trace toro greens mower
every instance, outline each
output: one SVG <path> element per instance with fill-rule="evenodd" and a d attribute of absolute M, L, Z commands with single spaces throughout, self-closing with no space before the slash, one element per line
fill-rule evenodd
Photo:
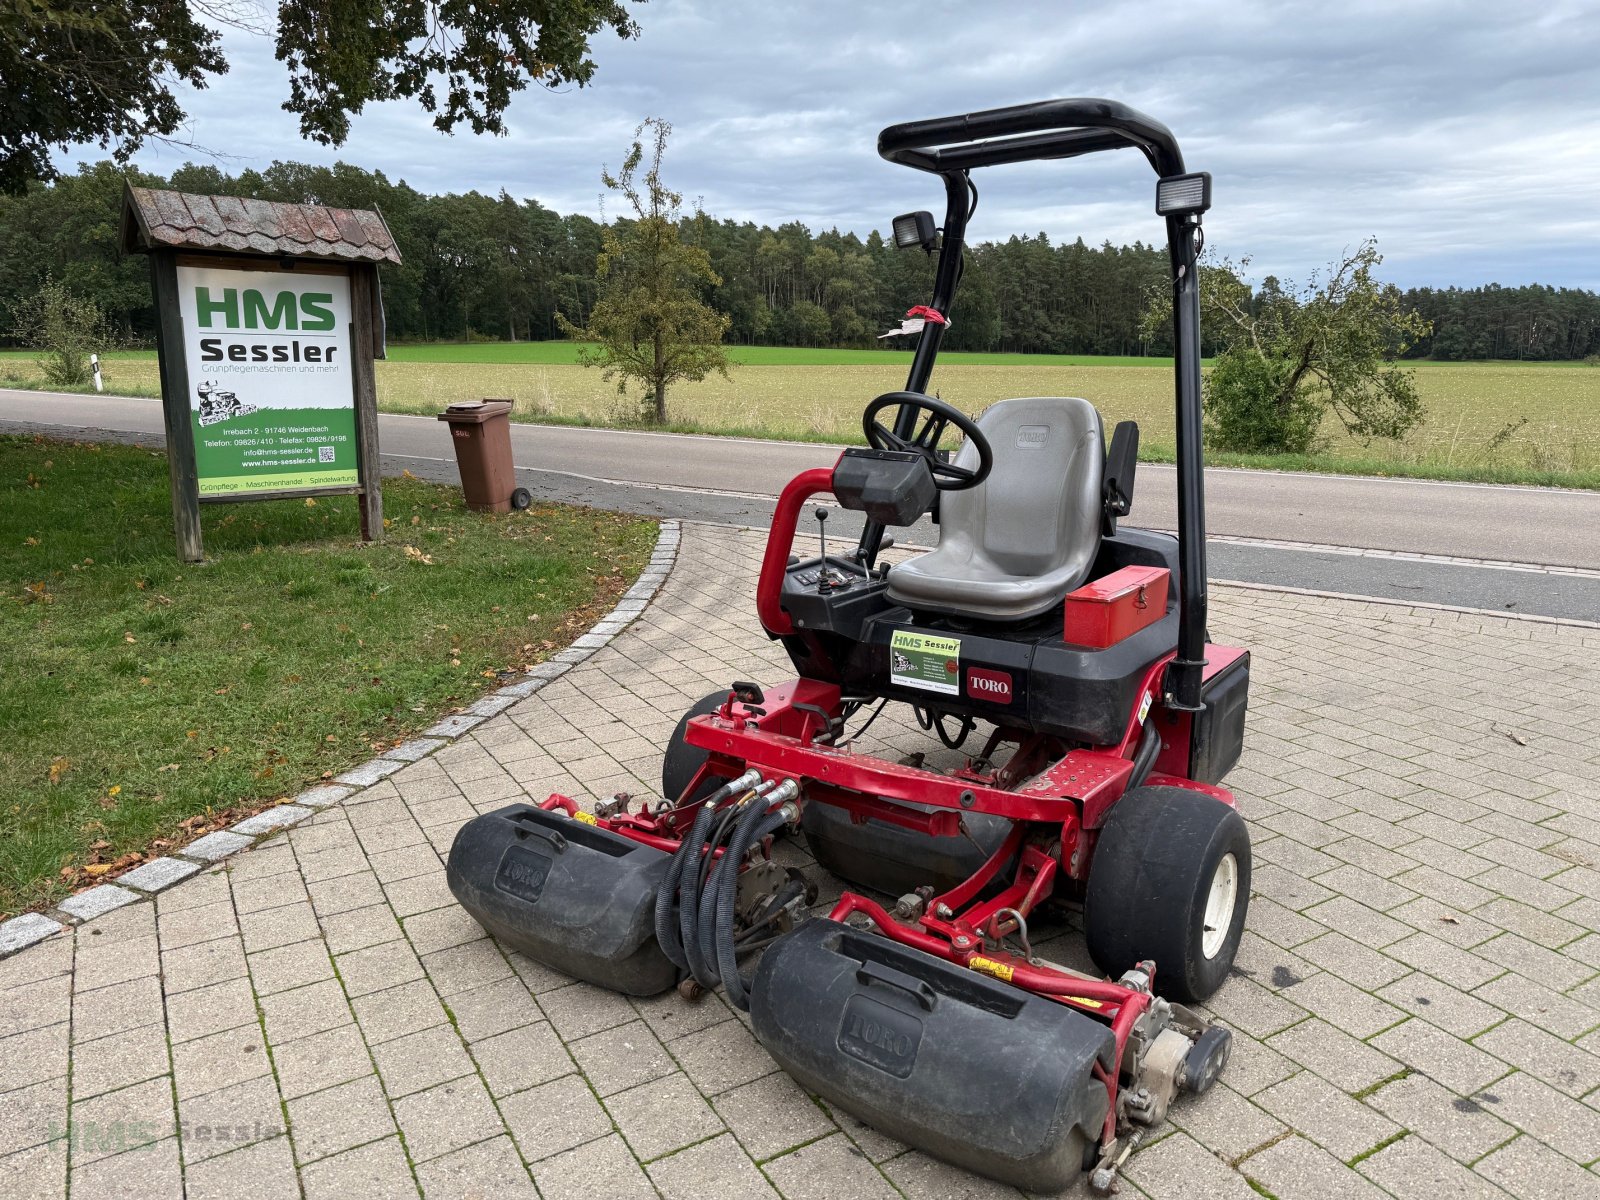
<path fill-rule="evenodd" d="M 1221 780 L 1241 754 L 1250 656 L 1207 641 L 1196 263 L 1210 176 L 1189 172 L 1166 127 L 1116 102 L 1076 98 L 894 126 L 878 138 L 882 156 L 941 178 L 947 199 L 942 229 L 926 211 L 895 219 L 896 244 L 939 255 L 906 390 L 875 398 L 863 412 L 867 448 L 845 450 L 834 467 L 803 472 L 781 492 L 755 596 L 762 627 L 788 651 L 799 677 L 770 687 L 735 681 L 685 714 L 665 754 L 662 801 L 637 804 L 622 795 L 587 812 L 564 795 L 483 815 L 461 829 L 447 863 L 452 892 L 490 933 L 533 958 L 589 982 L 642 997 L 677 987 L 688 998 L 719 984 L 773 1057 L 808 1090 L 900 1140 L 975 1171 L 1035 1190 L 1061 1188 L 1086 1169 L 1101 1190 L 1180 1092 L 1204 1092 L 1226 1063 L 1231 1035 L 1190 1009 L 1224 982 L 1241 937 L 1250 887 L 1250 840 Z M 975 420 L 926 391 L 962 269 L 963 236 L 975 203 L 974 168 L 1132 147 L 1152 164 L 1170 252 L 1177 416 L 1178 536 L 1118 527 L 1133 501 L 1138 428 L 1124 421 L 1107 443 L 1097 410 L 1082 398 L 1021 398 L 996 403 Z M 985 725 L 981 748 L 947 770 L 858 752 L 856 713 L 893 702 L 912 706 L 922 726 L 954 750 Z M 798 560 L 792 546 L 806 501 L 825 492 L 866 520 L 850 551 Z M 1030 946 L 1029 923 L 1047 903 L 1080 907 L 1088 951 L 1103 978 L 1044 959 Z M 846 891 L 826 917 L 804 919 L 815 885 L 772 859 L 774 840 L 799 829 L 821 867 L 886 899 Z M 888 566 L 885 533 L 934 514 L 938 548 Z M 952 457 L 940 447 L 949 430 L 963 437 Z M 741 959 L 762 951 L 752 977 Z"/>

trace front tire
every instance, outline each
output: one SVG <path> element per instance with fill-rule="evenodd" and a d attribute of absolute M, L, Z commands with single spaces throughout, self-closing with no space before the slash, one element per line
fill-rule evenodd
<path fill-rule="evenodd" d="M 1087 885 L 1084 919 L 1088 950 L 1099 968 L 1115 979 L 1144 959 L 1156 961 L 1155 991 L 1180 1003 L 1203 1001 L 1219 988 L 1229 973 L 1242 935 L 1250 892 L 1251 856 L 1248 829 L 1233 808 L 1203 793 L 1179 787 L 1145 787 L 1129 791 L 1113 807 L 1098 837 Z"/>
<path fill-rule="evenodd" d="M 679 721 L 667 744 L 662 767 L 662 795 L 667 801 L 675 802 L 682 798 L 691 781 L 709 757 L 708 752 L 688 744 L 684 737 L 689 719 L 710 713 L 721 707 L 728 697 L 728 689 L 724 688 L 706 696 L 689 709 Z"/>

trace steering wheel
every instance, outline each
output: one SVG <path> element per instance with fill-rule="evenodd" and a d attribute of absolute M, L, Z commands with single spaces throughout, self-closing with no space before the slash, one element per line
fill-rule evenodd
<path fill-rule="evenodd" d="M 944 491 L 958 491 L 972 488 L 985 480 L 994 465 L 991 445 L 973 419 L 946 402 L 920 393 L 898 390 L 881 395 L 868 405 L 863 414 L 863 429 L 868 445 L 877 450 L 917 452 L 927 458 L 937 489 Z M 948 426 L 954 426 L 978 452 L 980 462 L 974 470 L 938 458 L 938 443 Z M 877 414 L 891 406 L 913 408 L 923 414 L 910 439 L 900 437 L 877 419 Z"/>

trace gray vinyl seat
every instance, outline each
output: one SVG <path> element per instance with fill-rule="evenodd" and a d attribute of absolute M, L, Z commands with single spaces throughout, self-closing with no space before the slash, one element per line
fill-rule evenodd
<path fill-rule="evenodd" d="M 987 479 L 973 489 L 941 492 L 938 548 L 889 569 L 888 598 L 916 610 L 996 621 L 1020 621 L 1044 612 L 1085 581 L 1098 554 L 1103 506 L 1104 436 L 1100 415 L 1088 401 L 1076 398 L 1018 398 L 996 403 L 977 422 L 993 450 L 993 467 Z M 979 458 L 970 441 L 955 455 L 955 464 L 972 468 Z"/>

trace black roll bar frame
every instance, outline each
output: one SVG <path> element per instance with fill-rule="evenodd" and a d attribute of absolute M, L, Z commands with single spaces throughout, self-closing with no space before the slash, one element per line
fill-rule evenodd
<path fill-rule="evenodd" d="M 931 307 L 948 318 L 961 272 L 966 228 L 971 209 L 969 172 L 980 167 L 1066 158 L 1129 147 L 1140 151 L 1160 178 L 1186 173 L 1178 141 L 1166 126 L 1121 103 L 1094 97 L 1052 100 L 889 126 L 879 134 L 878 152 L 886 160 L 941 176 L 946 190 L 946 211 Z M 1197 271 L 1200 213 L 1184 212 L 1166 215 L 1173 305 L 1180 583 L 1180 629 L 1176 657 L 1167 672 L 1163 691 L 1169 708 L 1199 712 L 1207 628 L 1207 593 L 1200 365 L 1200 310 Z M 905 390 L 925 394 L 946 326 L 930 320 L 919 335 Z M 877 558 L 885 527 L 868 521 L 857 552 L 869 567 Z M 894 432 L 909 438 L 916 410 L 902 407 Z"/>

